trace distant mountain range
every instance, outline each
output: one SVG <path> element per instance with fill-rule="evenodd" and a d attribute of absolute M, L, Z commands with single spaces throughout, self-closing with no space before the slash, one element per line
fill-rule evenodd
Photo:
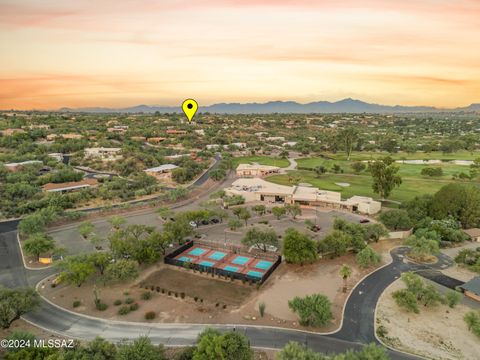
<path fill-rule="evenodd" d="M 252 114 L 256 113 L 260 114 L 275 113 L 414 113 L 437 112 L 465 112 L 480 111 L 480 103 L 464 107 L 449 109 L 444 109 L 427 106 L 391 106 L 369 103 L 358 100 L 348 98 L 336 102 L 320 101 L 303 104 L 292 101 L 272 101 L 264 103 L 220 103 L 207 106 L 203 106 L 199 105 L 199 112 L 204 112 L 228 114 Z M 104 113 L 151 113 L 155 112 L 166 113 L 182 113 L 181 107 L 137 105 L 139 106 L 123 108 L 105 108 L 101 107 L 83 108 L 71 109 L 73 108 L 63 108 L 58 110 L 64 112 L 81 112 Z"/>

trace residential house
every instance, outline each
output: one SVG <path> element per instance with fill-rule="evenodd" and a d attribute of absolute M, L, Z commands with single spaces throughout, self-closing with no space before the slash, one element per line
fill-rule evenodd
<path fill-rule="evenodd" d="M 240 195 L 244 197 L 247 202 L 260 201 L 270 203 L 298 204 L 304 206 L 318 207 L 335 209 L 361 213 L 370 215 L 378 213 L 381 209 L 381 203 L 370 198 L 359 196 L 354 196 L 346 200 L 342 200 L 341 193 L 332 191 L 322 190 L 317 188 L 304 186 L 288 186 L 275 184 L 264 180 L 260 178 L 241 178 L 232 183 L 231 187 L 225 189 L 227 195 Z"/>
<path fill-rule="evenodd" d="M 165 164 L 163 165 L 143 170 L 148 175 L 155 177 L 157 181 L 164 182 L 171 182 L 172 180 L 172 170 L 173 170 L 179 167 L 173 164 Z"/>
<path fill-rule="evenodd" d="M 58 183 L 48 183 L 42 186 L 43 191 L 48 192 L 59 192 L 63 193 L 75 191 L 84 189 L 91 188 L 98 186 L 98 181 L 95 179 L 85 179 L 83 180 L 74 182 Z"/>
<path fill-rule="evenodd" d="M 262 177 L 270 175 L 275 173 L 279 173 L 280 167 L 255 164 L 239 164 L 236 170 L 237 176 L 242 177 Z"/>
<path fill-rule="evenodd" d="M 98 147 L 94 148 L 87 148 L 84 150 L 85 156 L 85 158 L 90 159 L 99 159 L 103 161 L 114 161 L 120 159 L 121 157 L 120 152 L 121 154 L 121 148 L 111 148 L 101 147 Z"/>

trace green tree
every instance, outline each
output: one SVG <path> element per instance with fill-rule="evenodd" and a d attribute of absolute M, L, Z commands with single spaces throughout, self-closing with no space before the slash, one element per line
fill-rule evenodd
<path fill-rule="evenodd" d="M 343 292 L 346 293 L 347 289 L 347 283 L 348 279 L 352 274 L 352 269 L 346 265 L 344 264 L 343 264 L 340 269 L 339 273 L 342 278 L 344 283 L 343 288 Z"/>
<path fill-rule="evenodd" d="M 105 274 L 106 278 L 112 281 L 118 281 L 123 282 L 134 279 L 139 276 L 138 267 L 138 263 L 134 260 L 124 259 L 120 259 L 115 262 L 108 265 L 105 270 Z"/>
<path fill-rule="evenodd" d="M 313 169 L 315 173 L 317 178 L 320 178 L 321 175 L 327 172 L 327 170 L 325 166 L 321 165 L 322 166 L 318 166 Z"/>
<path fill-rule="evenodd" d="M 141 336 L 131 344 L 125 343 L 119 345 L 115 360 L 162 360 L 166 359 L 165 352 L 163 345 L 155 346 L 151 343 L 150 339 L 146 336 Z"/>
<path fill-rule="evenodd" d="M 115 215 L 108 219 L 108 221 L 114 230 L 118 230 L 119 229 L 126 223 L 126 219 L 125 218 L 120 216 Z"/>
<path fill-rule="evenodd" d="M 66 351 L 62 353 L 61 360 L 86 360 L 90 359 L 99 360 L 116 360 L 117 353 L 117 349 L 115 345 L 109 342 L 102 338 L 98 336 L 93 340 L 84 345 L 79 345 L 73 350 Z"/>
<path fill-rule="evenodd" d="M 23 248 L 28 255 L 35 256 L 38 262 L 40 254 L 49 252 L 55 250 L 55 243 L 52 237 L 44 233 L 37 233 L 28 237 L 23 244 Z"/>
<path fill-rule="evenodd" d="M 352 239 L 350 235 L 340 230 L 333 230 L 325 236 L 325 238 L 320 241 L 318 245 L 320 251 L 325 254 L 330 254 L 331 258 L 335 257 L 340 256 L 346 253 L 349 246 L 350 246 Z"/>
<path fill-rule="evenodd" d="M 271 211 L 272 211 L 272 213 L 277 219 L 278 220 L 287 213 L 285 207 L 273 207 Z"/>
<path fill-rule="evenodd" d="M 238 216 L 237 217 L 245 222 L 245 226 L 247 226 L 248 219 L 252 218 L 251 217 L 251 215 L 247 208 L 240 207 L 239 208 L 235 208 L 233 211 L 234 215 Z"/>
<path fill-rule="evenodd" d="M 319 294 L 315 294 L 304 297 L 305 298 L 296 297 L 288 302 L 289 308 L 299 316 L 299 321 L 301 325 L 306 326 L 322 327 L 328 324 L 333 317 L 331 310 L 331 302 L 326 296 Z"/>
<path fill-rule="evenodd" d="M 166 220 L 174 215 L 174 211 L 167 207 L 161 207 L 157 209 L 156 212 L 163 220 Z"/>
<path fill-rule="evenodd" d="M 293 219 L 302 214 L 302 211 L 300 205 L 296 204 L 286 204 L 285 207 L 286 212 L 291 215 Z"/>
<path fill-rule="evenodd" d="M 375 224 L 369 224 L 364 227 L 364 234 L 367 241 L 371 241 L 378 242 L 380 238 L 388 236 L 389 234 L 388 230 L 382 224 L 378 223 L 373 223 Z"/>
<path fill-rule="evenodd" d="M 61 271 L 59 277 L 61 281 L 64 281 L 69 284 L 74 284 L 79 287 L 89 278 L 95 273 L 95 268 L 91 261 L 89 261 L 88 256 L 81 254 L 82 255 L 68 256 L 57 265 Z"/>
<path fill-rule="evenodd" d="M 112 255 L 110 253 L 104 252 L 96 252 L 89 255 L 89 260 L 101 275 L 103 275 L 106 268 L 110 263 L 112 259 Z"/>
<path fill-rule="evenodd" d="M 235 332 L 228 332 L 224 334 L 210 328 L 206 328 L 198 337 L 196 350 L 194 351 L 193 360 L 229 359 L 248 360 L 253 360 L 253 352 L 250 348 L 248 339 L 242 334 Z"/>
<path fill-rule="evenodd" d="M 83 238 L 86 239 L 91 235 L 95 228 L 93 224 L 92 223 L 88 221 L 83 221 L 78 227 L 78 231 Z"/>
<path fill-rule="evenodd" d="M 274 230 L 268 229 L 270 230 L 262 230 L 258 228 L 254 227 L 248 230 L 245 236 L 242 240 L 242 244 L 248 247 L 255 246 L 259 249 L 263 250 L 265 252 L 267 251 L 267 247 L 270 246 L 278 247 L 279 246 L 277 235 Z"/>
<path fill-rule="evenodd" d="M 356 161 L 351 164 L 351 168 L 355 171 L 354 172 L 358 174 L 359 173 L 365 170 L 367 166 L 366 165 L 366 164 L 360 161 Z"/>
<path fill-rule="evenodd" d="M 319 353 L 317 353 L 307 347 L 306 346 L 293 341 L 290 341 L 283 347 L 281 351 L 277 354 L 276 359 L 281 360 L 329 360 L 329 358 Z"/>
<path fill-rule="evenodd" d="M 394 188 L 400 186 L 402 182 L 401 177 L 397 174 L 399 170 L 399 166 L 396 165 L 391 157 L 385 157 L 382 159 L 369 162 L 369 169 L 372 176 L 373 181 L 372 186 L 373 191 L 378 194 L 383 199 L 388 198 Z"/>
<path fill-rule="evenodd" d="M 411 250 L 410 251 L 410 256 L 420 261 L 427 261 L 430 257 L 439 253 L 439 246 L 438 241 L 432 239 L 428 239 L 424 237 L 417 237 L 416 235 L 412 235 L 405 239 L 404 244 L 410 246 Z"/>
<path fill-rule="evenodd" d="M 406 230 L 411 228 L 413 224 L 409 216 L 407 211 L 402 209 L 395 209 L 380 213 L 380 220 L 388 229 L 393 230 Z"/>
<path fill-rule="evenodd" d="M 32 333 L 27 331 L 19 330 L 14 330 L 10 335 L 6 337 L 7 340 L 11 340 L 16 341 L 14 340 L 22 341 L 27 344 L 30 343 L 32 347 L 34 345 L 33 344 L 36 339 L 35 335 Z M 11 346 L 13 347 L 7 347 L 3 348 L 5 349 L 9 352 L 16 352 L 21 351 L 22 347 Z"/>
<path fill-rule="evenodd" d="M 6 288 L 0 285 L 0 326 L 5 329 L 9 328 L 12 322 L 18 319 L 24 314 L 29 312 L 39 305 L 39 296 L 34 289 L 27 288 L 25 289 L 12 289 Z"/>
<path fill-rule="evenodd" d="M 228 227 L 233 231 L 241 227 L 242 227 L 242 223 L 237 219 L 230 219 L 228 223 Z"/>
<path fill-rule="evenodd" d="M 377 253 L 369 246 L 367 246 L 359 252 L 356 256 L 356 261 L 359 265 L 360 267 L 365 268 L 366 268 L 372 265 L 378 264 L 381 260 L 381 256 Z"/>
<path fill-rule="evenodd" d="M 353 150 L 359 140 L 359 133 L 357 129 L 352 127 L 347 127 L 339 132 L 338 137 L 339 142 L 341 143 L 347 155 L 347 160 L 350 160 L 350 157 Z"/>
<path fill-rule="evenodd" d="M 406 310 L 410 312 L 419 313 L 418 305 L 417 304 L 417 300 L 414 294 L 410 291 L 406 289 L 402 289 L 396 291 L 392 293 L 392 296 L 399 307 L 405 308 Z"/>
<path fill-rule="evenodd" d="M 284 237 L 283 252 L 285 259 L 288 263 L 301 264 L 310 263 L 316 261 L 317 259 L 316 242 L 308 237 L 308 236 L 299 232 L 296 229 L 290 228 L 286 230 Z"/>
<path fill-rule="evenodd" d="M 259 204 L 252 206 L 252 211 L 254 211 L 258 216 L 262 216 L 266 213 L 266 209 L 265 205 Z"/>
<path fill-rule="evenodd" d="M 462 227 L 467 228 L 476 227 L 480 226 L 480 189 L 476 186 L 465 184 L 452 183 L 444 186 L 434 195 L 431 210 L 432 217 L 436 219 L 444 219 L 448 217 L 452 217 L 461 223 Z"/>
<path fill-rule="evenodd" d="M 480 337 L 480 311 L 470 311 L 466 313 L 464 317 L 464 321 L 466 322 L 469 332 L 470 331 L 476 335 L 476 336 Z"/>

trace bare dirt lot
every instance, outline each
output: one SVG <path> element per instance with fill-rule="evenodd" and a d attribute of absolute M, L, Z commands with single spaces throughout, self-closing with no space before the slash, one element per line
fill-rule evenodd
<path fill-rule="evenodd" d="M 392 292 L 405 287 L 401 281 L 397 280 L 383 293 L 378 302 L 376 323 L 377 327 L 382 326 L 386 329 L 386 336 L 381 338 L 385 343 L 395 348 L 432 359 L 464 359 L 475 360 L 479 359 L 480 349 L 480 339 L 469 331 L 463 319 L 465 313 L 471 310 L 467 305 L 459 304 L 453 310 L 443 304 L 432 308 L 421 307 L 419 314 L 407 312 L 398 307 L 391 296 Z"/>
<path fill-rule="evenodd" d="M 55 303 L 69 310 L 88 315 L 116 320 L 145 322 L 145 312 L 154 311 L 156 315 L 152 322 L 176 322 L 212 324 L 217 323 L 255 324 L 295 328 L 302 328 L 298 323 L 297 316 L 288 308 L 288 301 L 295 297 L 319 293 L 326 295 L 331 300 L 334 319 L 330 324 L 320 329 L 308 329 L 323 332 L 334 331 L 339 326 L 345 301 L 349 293 L 358 280 L 375 269 L 359 269 L 351 253 L 336 259 L 323 259 L 312 265 L 302 266 L 283 264 L 273 272 L 272 276 L 259 289 L 254 285 L 245 284 L 237 280 L 233 282 L 204 274 L 194 273 L 189 270 L 160 263 L 143 270 L 140 278 L 131 283 L 108 285 L 89 283 L 80 286 L 60 285 L 54 288 L 49 285 L 53 277 L 41 283 L 39 292 Z M 338 272 L 343 263 L 352 267 L 352 276 L 348 281 L 348 292 L 342 293 L 343 281 Z M 389 261 L 388 250 L 397 245 L 397 241 L 384 241 L 372 246 L 383 255 L 384 261 Z M 134 303 L 138 304 L 138 310 L 132 311 L 125 315 L 119 315 L 118 312 L 128 298 L 132 298 Z M 94 290 L 95 286 L 102 302 L 109 306 L 105 311 L 96 310 L 94 304 Z M 258 307 L 262 301 L 266 304 L 265 317 L 260 317 Z M 152 299 L 142 300 L 142 294 L 147 291 L 145 285 L 152 294 Z M 80 306 L 73 307 L 74 301 L 80 301 Z M 120 300 L 122 305 L 114 305 L 115 300 Z"/>

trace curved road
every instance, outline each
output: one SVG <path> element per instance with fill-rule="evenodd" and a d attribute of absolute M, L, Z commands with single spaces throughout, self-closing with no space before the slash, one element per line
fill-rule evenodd
<path fill-rule="evenodd" d="M 363 343 L 377 342 L 374 335 L 374 310 L 378 299 L 385 288 L 405 271 L 422 269 L 427 267 L 405 262 L 403 256 L 406 248 L 400 248 L 392 251 L 393 262 L 368 276 L 356 286 L 348 300 L 345 310 L 343 324 L 340 330 L 334 334 L 326 335 L 301 331 L 269 327 L 236 325 L 234 329 L 245 334 L 250 340 L 252 346 L 263 348 L 281 348 L 289 341 L 296 341 L 302 343 L 319 352 L 334 353 L 343 352 L 348 349 L 360 349 Z M 98 335 L 114 342 L 140 335 L 148 335 L 153 342 L 173 346 L 189 345 L 195 342 L 197 335 L 205 326 L 197 324 L 147 324 L 110 321 L 82 316 L 60 308 L 42 299 L 40 307 L 22 318 L 41 328 L 72 338 L 91 339 Z M 36 270 L 28 270 L 24 268 L 16 236 L 16 224 L 11 222 L 0 223 L 0 284 L 11 287 L 35 286 L 40 280 L 53 273 L 54 269 Z M 418 359 L 417 357 L 389 350 L 392 359 Z M 448 265 L 449 261 L 446 257 L 433 267 L 440 268 Z M 233 325 L 216 325 L 221 330 L 233 330 Z"/>

